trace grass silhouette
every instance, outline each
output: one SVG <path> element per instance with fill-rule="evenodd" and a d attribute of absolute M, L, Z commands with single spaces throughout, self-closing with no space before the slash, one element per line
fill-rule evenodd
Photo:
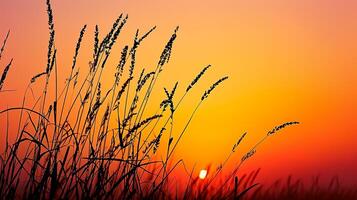
<path fill-rule="evenodd" d="M 228 77 L 224 76 L 212 84 L 202 95 L 188 116 L 188 121 L 175 139 L 172 130 L 175 114 L 181 103 L 211 67 L 204 67 L 186 88 L 181 97 L 177 97 L 178 81 L 170 89 L 164 88 L 165 96 L 155 113 L 147 115 L 147 108 L 156 106 L 149 103 L 161 73 L 170 59 L 174 43 L 180 27 L 176 28 L 163 49 L 154 71 L 143 69 L 138 76 L 133 72 L 136 67 L 136 53 L 141 44 L 157 28 L 154 27 L 142 35 L 137 31 L 132 44 L 123 47 L 114 76 L 114 81 L 109 88 L 102 88 L 103 75 L 108 67 L 107 62 L 124 26 L 127 22 L 128 16 L 120 15 L 114 22 L 111 28 L 101 40 L 99 36 L 99 27 L 95 26 L 93 55 L 86 74 L 79 74 L 77 63 L 83 38 L 87 31 L 86 25 L 81 29 L 75 49 L 71 68 L 63 89 L 59 89 L 58 79 L 57 52 L 55 41 L 56 34 L 52 8 L 49 0 L 46 0 L 47 7 L 49 34 L 46 69 L 31 78 L 24 95 L 22 105 L 0 111 L 0 115 L 15 111 L 19 112 L 18 125 L 14 143 L 8 140 L 9 132 L 6 132 L 6 144 L 0 157 L 0 196 L 5 199 L 178 199 L 238 199 L 247 197 L 248 192 L 259 185 L 254 182 L 260 170 L 238 178 L 237 173 L 241 165 L 253 155 L 259 145 L 278 131 L 297 122 L 288 122 L 274 128 L 242 157 L 238 166 L 225 178 L 220 178 L 225 165 L 247 135 L 245 132 L 234 144 L 231 152 L 223 164 L 214 171 L 212 176 L 201 182 L 193 173 L 193 168 L 188 178 L 187 185 L 182 193 L 173 190 L 169 179 L 176 167 L 185 164 L 181 158 L 176 162 L 173 158 L 174 152 L 200 106 Z M 30 108 L 26 106 L 26 98 L 33 85 L 38 83 L 40 79 L 44 80 L 43 91 Z M 12 59 L 4 69 L 0 81 L 0 92 L 7 92 L 2 89 L 12 63 Z M 9 31 L 3 43 L 0 53 L 0 60 L 9 36 Z M 156 154 L 160 147 L 165 154 L 162 159 L 158 159 Z M 164 133 L 168 135 L 167 146 L 161 146 Z"/>
<path fill-rule="evenodd" d="M 333 177 L 330 182 L 327 186 L 323 186 L 319 180 L 319 177 L 313 177 L 312 181 L 308 184 L 300 179 L 296 179 L 294 180 L 292 176 L 288 176 L 285 181 L 280 179 L 276 181 L 269 187 L 258 186 L 255 191 L 250 193 L 245 199 L 255 199 L 270 200 L 274 199 L 278 200 L 282 199 L 301 200 L 312 200 L 316 199 L 323 200 L 338 200 L 336 199 L 352 200 L 357 199 L 357 189 L 353 187 L 350 188 L 341 186 L 338 177 Z"/>

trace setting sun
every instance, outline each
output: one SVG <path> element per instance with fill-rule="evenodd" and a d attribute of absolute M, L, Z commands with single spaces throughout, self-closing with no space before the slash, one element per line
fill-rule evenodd
<path fill-rule="evenodd" d="M 207 175 L 207 170 L 206 169 L 202 169 L 199 174 L 199 178 L 201 179 L 205 179 Z"/>

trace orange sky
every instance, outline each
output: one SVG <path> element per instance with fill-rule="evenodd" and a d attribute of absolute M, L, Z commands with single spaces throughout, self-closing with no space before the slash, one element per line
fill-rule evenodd
<path fill-rule="evenodd" d="M 129 14 L 129 20 L 118 46 L 130 43 L 137 27 L 144 32 L 154 25 L 159 27 L 143 45 L 138 54 L 140 66 L 154 66 L 163 47 L 176 25 L 180 25 L 179 35 L 175 45 L 172 59 L 161 80 L 162 84 L 170 86 L 178 79 L 181 84 L 181 92 L 201 68 L 208 64 L 213 64 L 212 69 L 181 107 L 183 111 L 192 109 L 192 104 L 213 81 L 222 75 L 229 75 L 230 79 L 205 102 L 197 114 L 175 155 L 184 158 L 191 168 L 195 162 L 198 169 L 210 164 L 215 165 L 223 161 L 237 139 L 246 130 L 249 134 L 243 146 L 243 150 L 247 150 L 256 141 L 265 135 L 268 130 L 285 121 L 300 121 L 301 125 L 289 128 L 273 137 L 261 146 L 254 158 L 247 163 L 247 170 L 262 167 L 261 180 L 283 177 L 290 173 L 303 177 L 320 174 L 331 175 L 339 174 L 347 184 L 356 182 L 357 173 L 353 170 L 357 166 L 356 149 L 357 137 L 357 42 L 357 2 L 352 0 L 307 0 L 297 1 L 277 0 L 273 1 L 259 0 L 244 1 L 240 0 L 205 1 L 175 0 L 170 1 L 160 0 L 149 1 L 139 0 L 108 0 L 104 1 L 84 0 L 53 0 L 53 8 L 55 17 L 56 43 L 60 65 L 64 72 L 68 72 L 79 30 L 86 23 L 89 27 L 89 34 L 84 37 L 84 49 L 80 57 L 79 64 L 86 66 L 92 45 L 94 24 L 98 24 L 103 32 L 110 27 L 113 20 L 122 12 Z M 15 58 L 5 86 L 6 90 L 15 88 L 16 92 L 0 93 L 0 109 L 19 105 L 25 86 L 33 75 L 39 73 L 45 66 L 48 37 L 45 1 L 10 0 L 0 2 L 0 38 L 3 39 L 8 29 L 12 31 L 4 55 L 0 62 L 1 70 L 11 57 Z M 182 113 L 177 120 L 177 128 L 184 123 L 186 113 Z M 242 150 L 233 156 L 237 161 L 241 156 Z M 119 56 L 119 48 L 113 53 Z M 230 167 L 236 163 L 231 160 Z"/>

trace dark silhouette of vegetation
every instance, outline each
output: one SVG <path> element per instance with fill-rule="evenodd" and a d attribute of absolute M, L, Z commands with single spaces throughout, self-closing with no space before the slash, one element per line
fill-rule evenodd
<path fill-rule="evenodd" d="M 147 114 L 148 106 L 155 107 L 149 101 L 162 71 L 170 59 L 179 28 L 176 28 L 166 44 L 153 71 L 146 72 L 143 68 L 138 78 L 135 74 L 137 50 L 145 39 L 154 31 L 154 27 L 141 36 L 137 30 L 132 46 L 127 45 L 123 48 L 116 68 L 112 85 L 108 88 L 102 88 L 103 75 L 109 66 L 107 62 L 120 35 L 128 20 L 128 16 L 121 15 L 116 19 L 108 33 L 101 40 L 99 27 L 95 25 L 93 54 L 88 68 L 80 72 L 77 64 L 84 35 L 88 33 L 86 25 L 80 30 L 69 75 L 62 89 L 59 88 L 57 58 L 54 18 L 50 0 L 47 1 L 49 36 L 46 67 L 39 73 L 31 78 L 25 92 L 21 106 L 10 108 L 0 111 L 0 115 L 7 114 L 7 121 L 9 112 L 15 111 L 19 112 L 17 132 L 13 132 L 15 140 L 12 144 L 8 139 L 9 131 L 4 134 L 1 128 L 1 137 L 6 136 L 6 144 L 0 157 L 0 196 L 5 199 L 175 199 L 240 199 L 245 197 L 251 189 L 257 188 L 258 184 L 254 183 L 259 171 L 255 172 L 247 178 L 237 178 L 238 168 L 255 153 L 258 145 L 274 133 L 281 129 L 299 122 L 289 122 L 275 128 L 271 131 L 248 152 L 242 158 L 239 165 L 224 179 L 218 179 L 225 165 L 247 134 L 243 134 L 235 144 L 225 162 L 220 165 L 210 178 L 200 181 L 190 172 L 186 189 L 181 193 L 171 189 L 170 177 L 177 166 L 185 164 L 182 159 L 174 161 L 173 154 L 200 106 L 228 77 L 224 76 L 212 84 L 201 96 L 176 139 L 173 135 L 174 116 L 181 103 L 211 66 L 206 67 L 184 88 L 187 88 L 182 96 L 177 98 L 178 81 L 171 89 L 164 88 L 165 96 L 155 113 Z M 35 85 L 44 89 L 31 107 L 26 106 L 27 94 Z M 11 60 L 2 73 L 0 85 L 1 90 L 11 65 Z M 160 147 L 165 154 L 164 158 L 158 159 L 156 154 Z M 167 145 L 163 147 L 163 134 L 168 134 Z M 7 34 L 0 52 L 0 59 L 6 43 L 9 34 Z M 222 184 L 213 184 L 214 181 L 223 181 Z M 43 87 L 38 85 L 44 83 Z"/>
<path fill-rule="evenodd" d="M 327 186 L 323 186 L 320 181 L 318 176 L 313 178 L 310 184 L 308 184 L 300 179 L 294 180 L 291 175 L 284 180 L 280 179 L 276 181 L 270 186 L 258 186 L 255 191 L 251 192 L 249 195 L 245 196 L 245 199 L 250 199 L 273 200 L 283 200 L 287 199 L 294 200 L 317 200 L 315 199 L 324 200 L 353 200 L 357 199 L 357 190 L 354 186 L 350 188 L 341 186 L 338 177 L 332 178 Z"/>

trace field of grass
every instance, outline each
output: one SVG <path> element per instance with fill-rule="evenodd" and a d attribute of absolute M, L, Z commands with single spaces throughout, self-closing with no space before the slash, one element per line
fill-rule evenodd
<path fill-rule="evenodd" d="M 210 176 L 203 180 L 193 173 L 193 169 L 188 171 L 186 185 L 179 192 L 171 176 L 177 167 L 184 164 L 184 160 L 173 157 L 174 153 L 197 110 L 228 77 L 224 75 L 211 85 L 194 104 L 192 111 L 187 111 L 187 122 L 178 133 L 178 137 L 173 137 L 173 129 L 176 110 L 180 108 L 180 104 L 212 67 L 206 66 L 186 85 L 184 94 L 177 94 L 178 82 L 170 87 L 164 87 L 165 99 L 158 105 L 150 104 L 150 97 L 158 90 L 157 81 L 170 59 L 179 28 L 176 28 L 164 47 L 154 70 L 140 69 L 140 73 L 136 75 L 136 53 L 141 44 L 155 31 L 156 26 L 142 34 L 137 31 L 131 44 L 122 49 L 119 61 L 115 67 L 114 81 L 110 87 L 102 87 L 108 66 L 107 61 L 129 17 L 121 14 L 114 22 L 111 29 L 104 35 L 97 25 L 94 29 L 93 55 L 87 68 L 77 66 L 77 59 L 80 55 L 83 36 L 88 33 L 86 25 L 80 30 L 71 68 L 64 85 L 59 84 L 58 75 L 63 70 L 57 64 L 56 34 L 51 2 L 47 0 L 49 36 L 46 67 L 30 79 L 21 105 L 0 110 L 0 117 L 7 120 L 8 127 L 1 127 L 0 134 L 4 139 L 5 145 L 0 147 L 0 196 L 5 199 L 192 199 L 332 199 L 336 198 L 349 199 L 356 197 L 356 191 L 345 191 L 337 186 L 339 182 L 333 181 L 327 190 L 321 188 L 315 183 L 310 187 L 305 187 L 299 182 L 293 182 L 289 178 L 286 184 L 276 184 L 267 189 L 255 182 L 259 169 L 247 175 L 237 175 L 241 165 L 255 154 L 257 147 L 267 139 L 285 127 L 297 124 L 300 122 L 286 122 L 272 129 L 246 153 L 242 157 L 237 166 L 225 176 L 222 172 L 231 155 L 236 152 L 248 133 L 243 133 L 233 145 L 232 150 L 224 163 L 211 171 Z M 0 95 L 6 95 L 5 85 L 7 77 L 12 68 L 12 59 L 4 67 L 0 81 Z M 27 101 L 35 85 L 43 89 L 32 105 L 28 106 Z M 0 53 L 0 61 L 10 35 L 10 31 L 5 37 Z M 16 122 L 10 121 L 8 115 L 13 112 L 19 113 L 19 117 Z M 17 131 L 9 130 L 9 123 L 17 123 Z M 148 107 L 157 109 L 155 113 L 148 114 Z M 163 157 L 157 156 L 158 151 L 165 153 Z M 16 138 L 11 141 L 10 135 Z"/>
<path fill-rule="evenodd" d="M 317 199 L 326 200 L 338 200 L 336 199 L 352 200 L 357 199 L 357 191 L 356 187 L 349 187 L 341 186 L 338 177 L 335 177 L 330 180 L 329 184 L 326 185 L 321 183 L 318 176 L 313 178 L 309 183 L 305 182 L 300 179 L 295 179 L 290 176 L 285 179 L 275 181 L 272 185 L 268 186 L 260 186 L 258 187 L 248 195 L 246 199 L 258 199 L 269 200 L 273 199 L 280 200 L 286 199 L 297 200 L 313 200 Z"/>

